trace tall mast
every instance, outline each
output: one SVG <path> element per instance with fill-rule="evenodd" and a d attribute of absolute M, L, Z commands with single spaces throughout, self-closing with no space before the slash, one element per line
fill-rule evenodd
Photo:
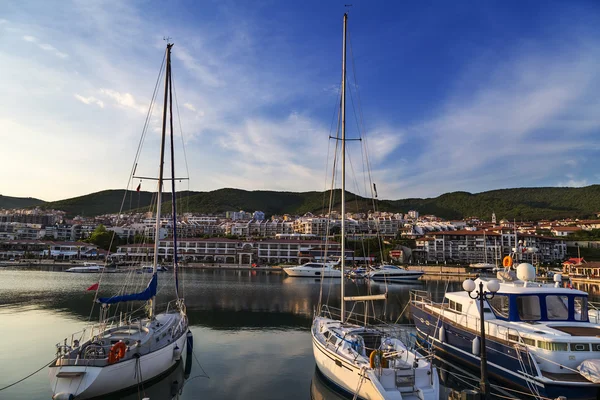
<path fill-rule="evenodd" d="M 342 144 L 341 148 L 342 158 L 342 180 L 341 203 L 341 212 L 342 216 L 341 223 L 341 321 L 343 322 L 345 318 L 344 282 L 345 256 L 345 149 L 346 145 L 345 140 L 345 108 L 346 70 L 346 42 L 347 20 L 348 14 L 345 12 L 343 19 L 343 44 L 342 67 L 342 88 L 341 111 L 341 138 Z"/>
<path fill-rule="evenodd" d="M 160 157 L 158 183 L 157 205 L 156 218 L 154 252 L 153 275 L 157 275 L 157 267 L 159 260 L 158 248 L 159 244 L 161 223 L 160 222 L 161 217 L 162 197 L 163 182 L 164 160 L 165 145 L 168 98 L 170 83 L 170 60 L 171 50 L 172 44 L 167 44 L 166 55 L 165 88 L 163 111 L 162 131 Z M 156 307 L 155 302 L 155 296 L 153 296 L 151 300 L 151 305 L 150 318 L 154 317 Z"/>
<path fill-rule="evenodd" d="M 175 283 L 175 294 L 177 299 L 179 298 L 178 283 L 178 263 L 177 222 L 176 193 L 175 174 L 174 151 L 173 115 L 172 108 L 173 103 L 172 94 L 172 89 L 171 68 L 169 64 L 169 111 L 170 133 L 171 169 L 172 210 L 173 236 L 173 263 Z"/>

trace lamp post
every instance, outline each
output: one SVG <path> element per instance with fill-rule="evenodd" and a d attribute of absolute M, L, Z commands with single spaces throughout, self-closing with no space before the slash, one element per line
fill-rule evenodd
<path fill-rule="evenodd" d="M 500 286 L 497 280 L 492 280 L 487 283 L 485 290 L 484 289 L 484 282 L 480 280 L 479 285 L 479 290 L 476 291 L 476 284 L 472 279 L 468 279 L 463 282 L 463 288 L 468 294 L 471 299 L 479 299 L 480 327 L 480 366 L 481 372 L 480 387 L 481 393 L 484 399 L 489 398 L 489 386 L 487 372 L 487 360 L 485 336 L 484 305 L 484 300 L 492 299 L 497 291 L 499 290 Z"/>

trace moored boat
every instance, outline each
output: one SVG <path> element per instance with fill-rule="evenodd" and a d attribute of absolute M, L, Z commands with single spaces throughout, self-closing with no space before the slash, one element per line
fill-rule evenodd
<path fill-rule="evenodd" d="M 341 270 L 336 268 L 334 263 L 324 263 L 310 262 L 302 265 L 291 267 L 282 268 L 287 275 L 287 276 L 294 277 L 331 278 L 341 278 L 342 276 Z"/>
<path fill-rule="evenodd" d="M 158 282 L 157 270 L 159 261 L 158 240 L 154 244 L 153 274 L 147 286 L 142 292 L 96 298 L 100 305 L 100 323 L 91 326 L 56 345 L 56 358 L 49 366 L 50 383 L 54 400 L 66 400 L 96 398 L 115 392 L 137 387 L 171 370 L 177 362 L 191 353 L 192 339 L 188 326 L 188 321 L 184 299 L 180 295 L 178 287 L 177 227 L 173 222 L 173 239 L 174 247 L 173 264 L 175 287 L 175 299 L 168 303 L 164 312 L 157 313 L 156 297 Z M 171 49 L 173 45 L 169 43 L 166 48 L 165 79 L 165 101 L 163 107 L 163 124 L 155 216 L 155 232 L 159 232 L 161 225 L 161 211 L 162 201 L 167 112 L 172 103 L 171 88 Z M 131 311 L 126 306 L 119 309 L 126 311 L 109 318 L 110 305 L 134 301 L 149 302 L 148 306 Z M 173 145 L 171 147 L 172 217 L 172 221 L 176 221 L 176 207 Z M 97 297 L 101 282 L 95 284 Z M 171 125 L 170 136 L 172 145 L 173 130 Z"/>
<path fill-rule="evenodd" d="M 103 271 L 105 267 L 96 263 L 86 262 L 85 261 L 83 266 L 79 266 L 68 268 L 70 269 L 65 270 L 65 272 L 76 273 L 99 273 Z"/>
<path fill-rule="evenodd" d="M 484 302 L 485 337 L 487 360 L 487 369 L 491 378 L 509 388 L 539 397 L 550 398 L 565 396 L 569 399 L 596 399 L 600 394 L 600 315 L 597 309 L 588 310 L 588 293 L 581 291 L 562 287 L 560 275 L 555 275 L 555 285 L 535 282 L 535 268 L 529 264 L 523 263 L 518 266 L 516 277 L 513 271 L 504 271 L 498 274 L 499 280 L 478 278 L 475 282 L 475 287 L 482 283 L 486 291 L 496 294 Z M 414 290 L 411 294 L 411 311 L 417 330 L 417 336 L 428 347 L 436 350 L 447 361 L 456 362 L 475 369 L 479 369 L 481 349 L 479 302 L 474 302 L 466 291 L 446 293 L 441 303 L 433 302 L 429 293 Z"/>
<path fill-rule="evenodd" d="M 378 268 L 370 272 L 366 275 L 369 279 L 377 281 L 415 281 L 419 279 L 425 273 L 421 271 L 411 271 L 407 269 L 397 266 L 393 265 L 383 265 Z"/>

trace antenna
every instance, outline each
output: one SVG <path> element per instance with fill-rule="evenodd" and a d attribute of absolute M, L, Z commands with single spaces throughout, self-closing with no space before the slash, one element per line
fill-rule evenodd
<path fill-rule="evenodd" d="M 172 37 L 167 36 L 163 36 L 163 40 L 166 41 L 168 42 L 166 43 L 170 43 L 170 42 L 172 38 Z"/>

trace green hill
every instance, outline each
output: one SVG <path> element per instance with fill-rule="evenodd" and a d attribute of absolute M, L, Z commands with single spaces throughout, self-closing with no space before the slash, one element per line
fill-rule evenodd
<path fill-rule="evenodd" d="M 396 200 L 376 200 L 376 206 L 378 210 L 404 213 L 410 210 L 416 210 L 423 214 L 433 214 L 446 219 L 457 219 L 474 216 L 489 220 L 493 211 L 499 219 L 536 220 L 562 218 L 588 218 L 600 211 L 600 184 L 579 188 L 521 188 L 496 190 L 474 194 L 463 192 L 447 193 L 435 198 L 415 198 Z M 298 192 L 252 191 L 227 188 L 208 192 L 183 192 L 178 194 L 178 206 L 180 211 L 212 214 L 240 210 L 250 211 L 261 210 L 268 215 L 279 214 L 303 214 L 307 212 L 320 213 L 327 210 L 329 202 L 329 192 Z M 43 207 L 66 211 L 70 216 L 78 214 L 89 216 L 118 212 L 125 193 L 123 190 L 108 190 L 87 195 L 55 202 L 43 203 Z M 155 197 L 155 193 L 129 191 L 124 202 L 124 210 L 137 209 L 147 209 Z M 347 210 L 351 212 L 373 210 L 372 200 L 347 193 Z M 167 212 L 170 208 L 170 194 L 166 193 L 164 197 L 163 211 Z M 334 209 L 339 210 L 340 189 L 334 192 Z"/>
<path fill-rule="evenodd" d="M 43 204 L 45 201 L 38 199 L 29 197 L 23 198 L 17 197 L 13 197 L 0 195 L 0 209 L 25 208 Z"/>

